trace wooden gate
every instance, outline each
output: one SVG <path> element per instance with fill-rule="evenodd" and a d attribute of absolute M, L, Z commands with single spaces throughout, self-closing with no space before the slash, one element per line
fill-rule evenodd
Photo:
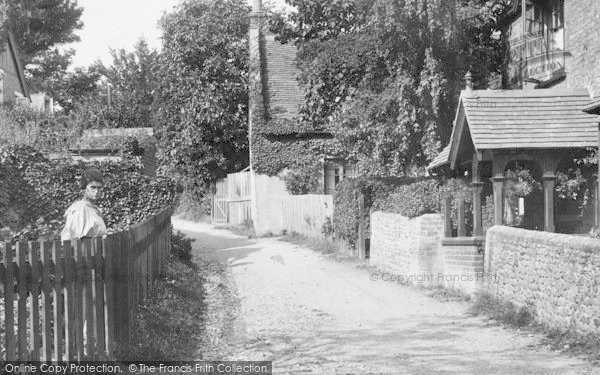
<path fill-rule="evenodd" d="M 229 224 L 238 225 L 244 224 L 251 219 L 250 204 L 251 186 L 250 170 L 245 170 L 237 173 L 228 174 L 226 178 L 217 181 L 215 188 L 215 194 L 213 195 L 212 222 L 213 225 L 225 225 Z"/>
<path fill-rule="evenodd" d="M 228 222 L 227 208 L 228 204 L 227 196 L 216 195 L 213 197 L 212 220 L 212 225 L 226 225 Z"/>

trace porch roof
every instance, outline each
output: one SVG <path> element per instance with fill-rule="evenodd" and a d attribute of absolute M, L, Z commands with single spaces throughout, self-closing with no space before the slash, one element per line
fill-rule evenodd
<path fill-rule="evenodd" d="M 440 152 L 431 162 L 427 167 L 426 170 L 431 170 L 442 166 L 448 163 L 449 152 L 450 150 L 450 145 L 445 146 Z"/>
<path fill-rule="evenodd" d="M 584 108 L 590 104 L 590 97 L 587 90 L 542 89 L 544 90 L 482 90 L 462 91 L 449 146 L 449 160 L 454 168 L 465 135 L 469 134 L 476 151 L 504 149 L 553 149 L 598 147 L 598 116 L 583 112 Z"/>

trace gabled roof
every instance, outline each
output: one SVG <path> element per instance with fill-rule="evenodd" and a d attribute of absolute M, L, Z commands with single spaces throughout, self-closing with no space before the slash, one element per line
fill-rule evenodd
<path fill-rule="evenodd" d="M 450 143 L 449 159 L 453 168 L 459 152 L 461 140 L 465 132 L 469 133 L 476 151 L 500 149 L 553 149 L 598 147 L 598 117 L 582 111 L 591 101 L 587 90 L 542 89 L 544 90 L 480 90 L 462 91 Z"/>
<path fill-rule="evenodd" d="M 28 98 L 31 99 L 27 88 L 24 76 L 24 70 L 20 58 L 17 45 L 14 37 L 12 33 L 8 32 L 8 38 L 9 49 L 14 63 L 17 69 L 17 74 L 19 78 L 19 82 L 21 86 L 23 95 Z"/>

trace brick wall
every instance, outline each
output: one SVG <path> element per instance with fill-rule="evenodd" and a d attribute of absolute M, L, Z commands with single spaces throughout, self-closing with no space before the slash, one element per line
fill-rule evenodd
<path fill-rule="evenodd" d="M 462 237 L 460 238 L 447 238 L 442 241 L 442 245 L 444 257 L 444 263 L 443 284 L 447 287 L 458 289 L 471 293 L 478 291 L 483 283 L 484 275 L 484 263 L 483 244 L 481 239 L 470 237 Z"/>
<path fill-rule="evenodd" d="M 411 219 L 397 214 L 380 212 L 372 212 L 371 217 L 370 260 L 372 265 L 414 284 L 436 284 L 439 274 L 443 273 L 443 256 L 440 243 L 443 235 L 443 220 L 439 214 L 430 214 Z"/>
<path fill-rule="evenodd" d="M 528 305 L 534 308 L 537 321 L 548 327 L 581 335 L 600 335 L 600 240 L 569 235 L 524 230 L 500 226 L 496 226 L 487 231 L 486 244 L 486 273 L 494 276 L 486 278 L 484 288 L 496 296 L 522 306 Z"/>
<path fill-rule="evenodd" d="M 567 53 L 565 60 L 566 80 L 557 87 L 577 88 L 582 87 L 587 88 L 596 97 L 600 96 L 600 64 L 597 63 L 600 59 L 600 33 L 598 30 L 600 23 L 600 1 L 596 0 L 566 0 L 564 9 L 565 27 L 565 49 Z"/>

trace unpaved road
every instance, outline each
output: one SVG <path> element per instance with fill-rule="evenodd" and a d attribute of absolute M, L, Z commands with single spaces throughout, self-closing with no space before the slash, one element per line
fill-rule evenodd
<path fill-rule="evenodd" d="M 303 247 L 272 238 L 248 239 L 201 224 L 174 219 L 174 226 L 197 240 L 193 243 L 195 260 L 211 270 L 207 287 L 209 315 L 215 321 L 207 322 L 209 327 L 214 327 L 210 341 L 198 358 L 221 360 L 272 360 L 274 374 L 600 374 L 600 369 L 581 359 L 567 356 L 542 346 L 540 335 L 501 327 L 484 318 L 467 316 L 468 303 L 441 302 L 426 295 L 423 291 L 389 282 L 373 281 L 373 272 L 356 262 L 341 262 Z"/>

